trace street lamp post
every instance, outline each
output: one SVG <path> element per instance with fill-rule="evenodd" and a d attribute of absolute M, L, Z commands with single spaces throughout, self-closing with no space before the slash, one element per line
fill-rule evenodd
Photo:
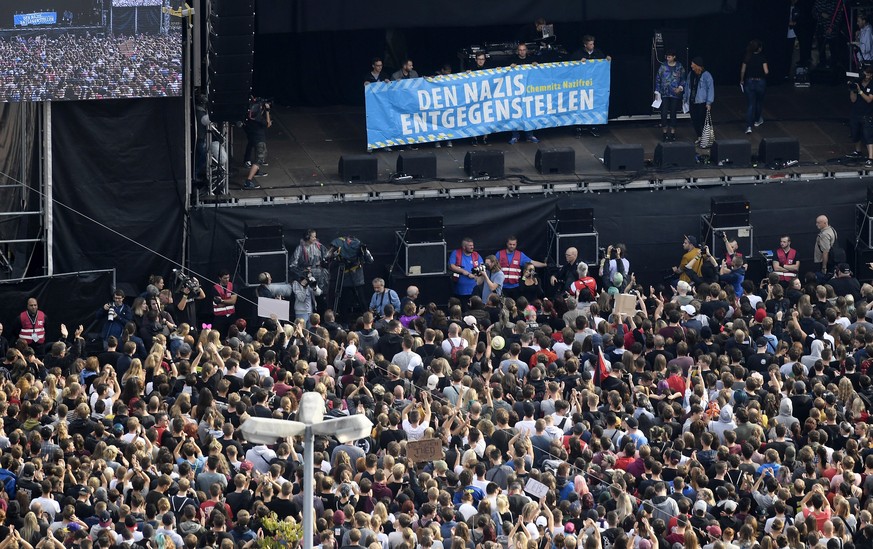
<path fill-rule="evenodd" d="M 324 419 L 325 406 L 323 398 L 317 393 L 309 392 L 303 394 L 298 411 L 298 421 L 283 420 L 271 418 L 251 417 L 241 424 L 240 428 L 247 441 L 258 444 L 271 444 L 282 438 L 291 437 L 303 434 L 304 455 L 303 518 L 303 547 L 308 549 L 313 547 L 313 526 L 314 472 L 313 467 L 314 441 L 315 435 L 334 436 L 341 444 L 368 437 L 374 424 L 364 415 L 355 415 L 333 419 Z"/>

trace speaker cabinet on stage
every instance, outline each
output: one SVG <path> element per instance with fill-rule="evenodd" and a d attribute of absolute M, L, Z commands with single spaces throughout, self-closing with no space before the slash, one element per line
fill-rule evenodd
<path fill-rule="evenodd" d="M 347 182 L 363 182 L 376 181 L 378 178 L 378 168 L 377 159 L 374 155 L 345 155 L 340 157 L 338 168 L 340 179 Z"/>
<path fill-rule="evenodd" d="M 467 175 L 474 178 L 478 177 L 503 178 L 505 173 L 504 168 L 504 152 L 500 150 L 479 150 L 468 152 L 465 157 L 464 165 Z"/>
<path fill-rule="evenodd" d="M 734 227 L 744 227 L 749 225 L 750 207 L 750 203 L 744 196 L 738 195 L 731 195 L 711 198 L 710 214 L 712 218 L 713 227 L 717 228 Z"/>
<path fill-rule="evenodd" d="M 535 164 L 536 168 L 540 174 L 573 174 L 575 171 L 575 153 L 574 149 L 567 147 L 560 148 L 538 149 L 535 159 Z"/>
<path fill-rule="evenodd" d="M 786 162 L 799 160 L 800 154 L 799 142 L 796 138 L 790 137 L 783 137 L 781 138 L 763 138 L 760 144 L 758 153 L 759 161 L 768 164 L 775 162 Z"/>
<path fill-rule="evenodd" d="M 696 151 L 692 143 L 677 141 L 678 142 L 658 143 L 655 149 L 654 156 L 654 164 L 658 167 L 662 168 L 677 167 L 692 167 L 696 165 Z"/>
<path fill-rule="evenodd" d="M 436 157 L 433 152 L 426 152 L 410 153 L 404 152 L 398 156 L 396 167 L 397 174 L 405 174 L 417 179 L 436 179 Z"/>
<path fill-rule="evenodd" d="M 730 140 L 716 140 L 711 149 L 711 163 L 718 166 L 735 167 L 751 167 L 751 144 L 748 140 L 740 139 L 732 139 Z"/>
<path fill-rule="evenodd" d="M 245 239 L 245 252 L 264 252 L 282 250 L 284 249 L 284 231 L 282 225 L 276 221 L 265 221 L 261 222 L 245 223 L 245 229 L 244 233 Z"/>
<path fill-rule="evenodd" d="M 211 5 L 211 13 L 208 19 L 208 35 L 207 76 L 208 80 L 207 95 L 211 122 L 240 122 L 246 119 L 249 107 L 252 77 L 254 40 L 254 17 L 255 11 L 254 0 L 214 0 Z"/>
<path fill-rule="evenodd" d="M 642 145 L 636 144 L 609 144 L 604 151 L 604 163 L 609 171 L 639 171 L 643 169 L 644 165 L 644 150 Z"/>
<path fill-rule="evenodd" d="M 244 271 L 245 283 L 248 285 L 259 285 L 259 274 L 263 272 L 270 272 L 273 283 L 288 283 L 288 252 L 284 249 L 276 251 L 256 252 L 244 251 Z"/>

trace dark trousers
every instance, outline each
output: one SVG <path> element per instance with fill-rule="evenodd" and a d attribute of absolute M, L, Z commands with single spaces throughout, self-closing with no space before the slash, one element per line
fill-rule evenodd
<path fill-rule="evenodd" d="M 660 112 L 662 129 L 663 127 L 665 134 L 668 128 L 675 130 L 677 119 L 677 115 L 681 102 L 681 98 L 675 97 L 662 97 L 662 102 Z"/>
<path fill-rule="evenodd" d="M 766 87 L 766 83 L 764 79 L 748 79 L 744 85 L 744 91 L 747 101 L 747 109 L 746 118 L 747 126 L 750 127 L 757 121 L 761 119 L 763 108 L 763 103 Z"/>
<path fill-rule="evenodd" d="M 690 105 L 690 114 L 694 130 L 698 138 L 702 136 L 704 126 L 707 112 L 706 107 L 706 103 L 694 103 Z"/>

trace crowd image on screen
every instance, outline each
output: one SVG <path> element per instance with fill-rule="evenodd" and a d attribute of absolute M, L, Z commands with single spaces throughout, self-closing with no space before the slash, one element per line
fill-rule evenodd
<path fill-rule="evenodd" d="M 174 33 L 153 35 L 139 34 L 134 36 L 82 34 L 70 34 L 16 36 L 0 39 L 0 100 L 13 102 L 179 96 L 182 91 L 183 72 L 182 68 L 180 34 Z"/>

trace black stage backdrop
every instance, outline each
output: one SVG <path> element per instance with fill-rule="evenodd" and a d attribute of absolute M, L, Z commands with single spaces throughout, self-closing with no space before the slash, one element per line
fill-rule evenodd
<path fill-rule="evenodd" d="M 667 29 L 687 30 L 691 57 L 701 56 L 718 83 L 736 83 L 747 42 L 753 38 L 763 39 L 767 55 L 781 55 L 776 48 L 784 46 L 789 0 L 721 2 L 635 2 L 590 2 L 582 7 L 579 1 L 542 3 L 525 0 L 493 2 L 495 7 L 470 7 L 469 2 L 399 2 L 396 11 L 381 4 L 377 11 L 367 2 L 286 2 L 261 0 L 258 4 L 258 32 L 255 45 L 254 92 L 287 105 L 325 106 L 363 103 L 362 83 L 374 56 L 382 57 L 389 75 L 409 55 L 420 75 L 432 75 L 446 62 L 459 71 L 458 49 L 477 44 L 516 41 L 522 25 L 531 25 L 539 14 L 554 22 L 557 41 L 572 52 L 580 47 L 583 34 L 594 34 L 598 46 L 613 57 L 610 117 L 650 114 L 653 84 L 651 58 L 653 31 Z M 315 16 L 335 11 L 336 16 Z"/>
<path fill-rule="evenodd" d="M 191 267 L 213 279 L 221 267 L 233 271 L 238 259 L 235 240 L 243 236 L 244 223 L 275 218 L 284 224 L 288 251 L 293 252 L 304 228 L 314 227 L 325 244 L 338 235 L 352 234 L 369 246 L 377 261 L 367 269 L 367 277 L 384 276 L 395 255 L 394 231 L 402 229 L 405 215 L 443 214 L 448 251 L 457 247 L 464 236 L 472 236 L 480 253 L 492 253 L 501 248 L 507 235 L 514 234 L 519 237 L 519 247 L 531 257 L 542 260 L 547 252 L 547 221 L 554 216 L 555 207 L 593 207 L 602 247 L 619 242 L 626 242 L 632 269 L 641 283 L 658 283 L 680 259 L 683 235 L 700 233 L 700 215 L 709 212 L 711 197 L 742 195 L 751 202 L 755 250 L 777 248 L 780 234 L 789 233 L 804 268 L 811 268 L 816 215 L 828 215 L 846 249 L 850 250 L 854 244 L 845 242 L 854 238 L 854 204 L 866 201 L 866 188 L 873 178 L 775 182 L 766 184 L 655 191 L 637 190 L 613 193 L 536 196 L 517 198 L 455 199 L 399 202 L 347 203 L 204 209 L 193 211 L 191 222 Z M 447 284 L 436 277 L 418 279 L 425 300 L 437 300 Z M 821 208 L 824 196 L 829 206 Z M 399 283 L 394 289 L 403 290 L 405 286 Z"/>
<path fill-rule="evenodd" d="M 55 270 L 61 272 L 117 268 L 117 281 L 143 286 L 150 273 L 167 273 L 171 267 L 161 257 L 118 236 L 113 230 L 181 264 L 185 190 L 184 155 L 184 111 L 182 98 L 52 103 L 53 191 L 56 202 L 54 212 L 54 248 Z"/>
<path fill-rule="evenodd" d="M 586 20 L 624 20 L 683 17 L 689 17 L 732 12 L 738 0 L 616 0 L 609 2 L 602 0 L 552 0 L 546 3 L 535 0 L 478 0 L 474 3 L 464 0 L 419 1 L 411 3 L 407 0 L 381 0 L 376 3 L 357 0 L 335 0 L 328 2 L 317 0 L 258 0 L 259 33 L 306 32 L 328 30 L 349 30 L 391 27 L 428 27 L 477 26 L 531 22 L 540 16 L 559 22 Z"/>
<path fill-rule="evenodd" d="M 102 326 L 95 323 L 97 310 L 107 301 L 112 291 L 113 274 L 110 270 L 102 272 L 62 274 L 52 277 L 40 277 L 18 281 L 10 281 L 0 282 L 0 319 L 7 329 L 3 335 L 11 342 L 18 336 L 18 318 L 21 312 L 25 310 L 27 299 L 35 297 L 47 318 L 46 341 L 56 341 L 60 336 L 60 324 L 65 323 L 71 335 L 79 324 L 83 325 L 86 332 L 99 332 Z"/>

